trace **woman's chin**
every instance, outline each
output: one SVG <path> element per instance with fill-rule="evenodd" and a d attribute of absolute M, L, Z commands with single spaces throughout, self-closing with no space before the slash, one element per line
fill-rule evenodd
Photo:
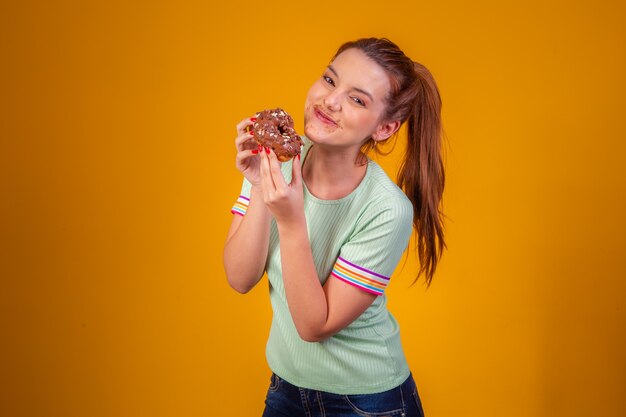
<path fill-rule="evenodd" d="M 313 142 L 323 142 L 327 140 L 334 132 L 330 131 L 324 126 L 320 126 L 314 122 L 309 124 L 305 124 L 304 130 L 305 136 Z"/>
<path fill-rule="evenodd" d="M 318 139 L 318 132 L 308 124 L 305 124 L 304 130 L 304 134 L 307 138 L 313 142 L 316 142 Z"/>

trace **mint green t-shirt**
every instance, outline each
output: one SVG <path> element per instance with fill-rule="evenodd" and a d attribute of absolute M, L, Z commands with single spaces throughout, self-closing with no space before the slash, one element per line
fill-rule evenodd
<path fill-rule="evenodd" d="M 388 310 L 384 290 L 406 247 L 412 233 L 413 208 L 410 201 L 376 162 L 369 160 L 365 176 L 356 189 L 347 196 L 337 200 L 322 200 L 315 197 L 304 187 L 304 206 L 310 243 L 318 276 L 322 285 L 329 279 L 337 279 L 378 296 L 369 308 L 352 323 L 331 337 L 321 342 L 306 342 L 300 338 L 290 314 L 283 285 L 278 231 L 274 219 L 271 225 L 269 251 L 266 266 L 273 317 L 265 354 L 270 369 L 280 377 L 297 386 L 339 394 L 369 394 L 385 391 L 398 386 L 408 377 L 410 372 L 401 346 L 398 323 Z M 241 194 L 231 211 L 235 214 L 244 215 L 250 196 L 250 184 L 245 178 Z M 291 179 L 292 161 L 282 163 L 282 171 L 288 183 Z M 304 145 L 301 156 L 303 163 L 313 142 L 303 137 Z"/>

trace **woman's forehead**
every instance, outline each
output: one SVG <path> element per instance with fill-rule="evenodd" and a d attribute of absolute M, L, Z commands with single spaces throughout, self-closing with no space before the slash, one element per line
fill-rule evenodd
<path fill-rule="evenodd" d="M 329 67 L 338 79 L 339 82 L 346 84 L 351 87 L 367 91 L 375 97 L 384 98 L 389 90 L 390 86 L 389 77 L 384 69 L 359 49 L 351 48 L 338 55 L 331 63 Z"/>

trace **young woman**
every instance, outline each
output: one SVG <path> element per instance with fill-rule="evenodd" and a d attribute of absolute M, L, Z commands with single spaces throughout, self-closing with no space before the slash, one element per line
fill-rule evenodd
<path fill-rule="evenodd" d="M 398 325 L 386 306 L 385 288 L 415 229 L 420 267 L 417 277 L 424 273 L 429 286 L 445 244 L 440 206 L 445 181 L 441 150 L 441 101 L 434 78 L 424 66 L 409 59 L 395 44 L 386 39 L 367 38 L 343 44 L 321 76 L 310 88 L 305 102 L 304 146 L 300 157 L 281 164 L 272 150 L 259 148 L 245 128 L 253 124 L 253 117 L 237 124 L 237 166 L 245 178 L 224 249 L 224 265 L 229 285 L 244 294 L 258 283 L 265 271 L 268 275 L 273 318 L 265 355 L 273 372 L 266 400 L 264 416 L 423 416 L 420 399 L 400 343 Z M 374 161 L 367 159 L 367 152 L 394 135 L 403 123 L 407 122 L 408 144 L 397 187 Z"/>

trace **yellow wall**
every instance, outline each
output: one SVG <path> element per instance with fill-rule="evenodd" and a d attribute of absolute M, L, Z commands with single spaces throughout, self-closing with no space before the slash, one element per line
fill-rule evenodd
<path fill-rule="evenodd" d="M 395 277 L 388 291 L 392 310 L 400 321 L 404 345 L 429 417 L 621 416 L 626 408 L 626 287 L 625 274 L 626 152 L 624 123 L 626 12 L 623 2 L 534 0 L 507 6 L 496 0 L 459 1 L 307 2 L 280 1 L 276 6 L 244 0 L 213 5 L 209 2 L 5 2 L 1 5 L 0 212 L 0 416 L 52 416 L 259 416 L 270 375 L 263 354 L 270 313 L 265 281 L 245 297 L 228 288 L 221 265 L 221 249 L 241 180 L 234 166 L 235 123 L 258 110 L 281 105 L 293 114 L 300 130 L 305 93 L 341 42 L 363 36 L 388 36 L 435 73 L 443 98 L 447 146 L 445 205 L 448 247 L 430 291 L 419 285 L 411 287 L 413 260 Z M 384 166 L 393 174 L 397 152 Z"/>

